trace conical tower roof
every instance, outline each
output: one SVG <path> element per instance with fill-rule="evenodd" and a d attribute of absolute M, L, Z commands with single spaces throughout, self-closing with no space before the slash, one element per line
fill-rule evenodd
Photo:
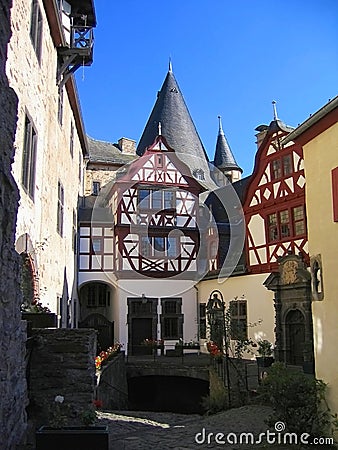
<path fill-rule="evenodd" d="M 242 172 L 242 169 L 238 165 L 231 150 L 226 138 L 224 132 L 222 128 L 221 116 L 218 116 L 219 120 L 219 129 L 216 146 L 214 161 L 214 166 L 221 170 L 238 170 Z"/>
<path fill-rule="evenodd" d="M 215 184 L 211 181 L 207 155 L 194 124 L 177 82 L 175 78 L 170 64 L 169 69 L 154 106 L 137 147 L 137 154 L 141 156 L 145 152 L 146 148 L 152 144 L 159 133 L 159 122 L 161 125 L 161 133 L 166 139 L 169 146 L 174 149 L 177 155 L 189 168 L 192 175 L 199 180 L 205 181 L 209 188 L 213 188 Z"/>

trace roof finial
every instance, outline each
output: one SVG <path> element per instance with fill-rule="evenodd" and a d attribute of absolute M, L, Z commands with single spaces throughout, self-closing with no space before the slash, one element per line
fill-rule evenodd
<path fill-rule="evenodd" d="M 221 117 L 222 116 L 218 115 L 219 123 L 219 135 L 222 134 L 224 134 L 222 127 L 222 124 Z"/>
<path fill-rule="evenodd" d="M 272 102 L 273 108 L 274 120 L 278 120 L 277 110 L 276 106 L 276 102 L 274 99 Z"/>
<path fill-rule="evenodd" d="M 161 136 L 162 132 L 162 128 L 161 123 L 160 121 L 158 124 L 158 135 Z"/>
<path fill-rule="evenodd" d="M 172 64 L 171 55 L 169 58 L 169 72 L 172 72 Z"/>

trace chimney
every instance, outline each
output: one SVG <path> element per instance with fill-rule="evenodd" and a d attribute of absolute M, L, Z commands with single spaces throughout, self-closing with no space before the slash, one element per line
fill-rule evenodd
<path fill-rule="evenodd" d="M 257 148 L 259 148 L 266 135 L 269 128 L 269 126 L 267 125 L 260 125 L 254 129 L 259 132 L 255 135 L 257 139 L 256 144 L 257 144 Z"/>
<path fill-rule="evenodd" d="M 136 155 L 136 141 L 128 138 L 123 137 L 118 140 L 118 145 L 122 153 L 122 154 L 129 155 Z"/>

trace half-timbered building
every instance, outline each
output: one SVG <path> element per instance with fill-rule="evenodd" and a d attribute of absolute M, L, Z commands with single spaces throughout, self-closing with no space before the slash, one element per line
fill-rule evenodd
<path fill-rule="evenodd" d="M 284 141 L 293 129 L 278 119 L 276 109 L 274 104 L 274 120 L 268 125 L 261 125 L 256 128 L 258 146 L 252 175 L 232 184 L 242 202 L 245 221 L 245 244 L 242 255 L 230 277 L 224 277 L 221 270 L 226 260 L 225 247 L 230 238 L 227 226 L 229 221 L 219 199 L 225 196 L 227 187 L 221 188 L 217 197 L 217 190 L 210 195 L 208 201 L 213 212 L 221 242 L 226 242 L 219 248 L 217 269 L 206 276 L 198 285 L 202 302 L 208 300 L 208 293 L 217 288 L 223 293 L 226 305 L 238 311 L 238 320 L 244 338 L 265 339 L 277 344 L 276 355 L 279 359 L 292 364 L 302 364 L 304 355 L 311 359 L 312 326 L 311 301 L 306 268 L 309 262 L 307 250 L 307 234 L 305 200 L 305 178 L 302 146 L 290 140 Z M 309 351 L 304 353 L 305 339 L 309 345 Z M 295 275 L 299 266 L 299 275 Z"/>
<path fill-rule="evenodd" d="M 263 125 L 255 129 L 259 132 L 258 137 L 261 142 L 256 157 L 254 170 L 251 177 L 243 207 L 246 220 L 246 236 L 247 268 L 249 273 L 270 272 L 277 269 L 277 259 L 290 253 L 301 253 L 305 258 L 307 254 L 307 241 L 305 203 L 305 181 L 302 149 L 300 145 L 291 142 L 283 146 L 283 138 L 293 130 L 276 118 L 268 127 Z"/>
<path fill-rule="evenodd" d="M 214 242 L 218 235 L 210 220 L 209 210 L 204 206 L 201 197 L 203 193 L 217 186 L 211 175 L 206 154 L 170 66 L 164 82 L 137 148 L 139 158 L 122 167 L 105 183 L 95 202 L 81 212 L 79 254 L 79 279 L 81 303 L 81 326 L 94 326 L 99 329 L 102 347 L 111 343 L 112 337 L 121 341 L 127 351 L 133 354 L 145 351 L 144 343 L 145 339 L 162 340 L 173 345 L 180 339 L 187 341 L 198 341 L 198 298 L 195 284 L 210 268 L 209 261 L 216 261 L 217 247 Z"/>

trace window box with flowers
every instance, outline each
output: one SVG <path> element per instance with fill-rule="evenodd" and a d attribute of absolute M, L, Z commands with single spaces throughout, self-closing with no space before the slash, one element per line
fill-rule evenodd
<path fill-rule="evenodd" d="M 108 426 L 95 425 L 96 415 L 94 408 L 81 412 L 80 417 L 83 425 L 70 425 L 72 413 L 72 405 L 64 402 L 64 396 L 57 395 L 53 406 L 50 410 L 49 419 L 49 425 L 40 427 L 36 432 L 36 450 L 73 450 L 78 448 L 82 450 L 90 450 L 94 449 L 101 450 L 108 450 L 109 446 Z"/>
<path fill-rule="evenodd" d="M 103 366 L 113 359 L 116 355 L 120 353 L 122 347 L 121 343 L 118 342 L 104 351 L 101 351 L 99 355 L 95 357 L 95 366 L 97 370 L 101 370 Z"/>
<path fill-rule="evenodd" d="M 142 342 L 142 346 L 144 346 L 149 349 L 151 354 L 155 355 L 157 354 L 157 350 L 160 350 L 161 355 L 163 356 L 164 354 L 164 342 L 162 339 L 158 340 L 154 339 L 146 339 Z"/>

